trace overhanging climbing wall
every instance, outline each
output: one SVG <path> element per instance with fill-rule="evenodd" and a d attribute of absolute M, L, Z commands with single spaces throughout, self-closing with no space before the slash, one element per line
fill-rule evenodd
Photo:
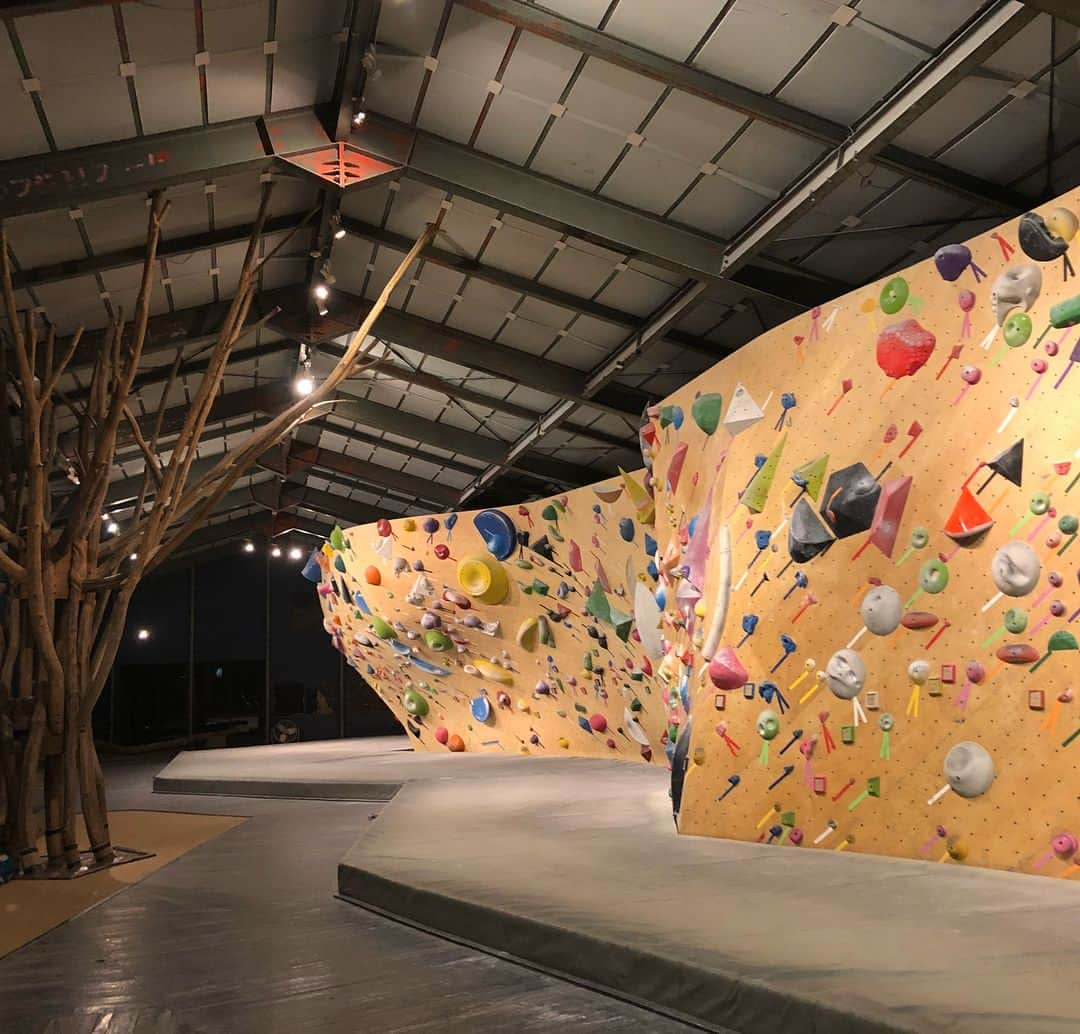
<path fill-rule="evenodd" d="M 399 519 L 338 532 L 309 563 L 305 573 L 317 580 L 327 628 L 339 650 L 376 689 L 410 733 L 417 748 L 589 755 L 664 761 L 668 742 L 666 689 L 654 672 L 663 654 L 654 576 L 653 504 L 638 472 L 549 499 L 512 508 Z"/>
<path fill-rule="evenodd" d="M 436 595 L 459 588 L 456 563 L 430 560 L 439 539 L 394 523 L 402 549 L 373 560 L 378 528 L 351 529 L 348 548 L 324 553 L 324 569 L 346 568 L 321 584 L 328 625 L 340 646 L 407 723 L 409 706 L 429 709 L 413 727 L 423 746 L 437 745 L 440 727 L 455 748 L 634 754 L 639 739 L 671 757 L 679 830 L 808 849 L 860 851 L 1061 876 L 1075 875 L 1080 831 L 1080 678 L 1077 519 L 1080 501 L 1080 285 L 1067 262 L 1080 196 L 1072 196 L 772 330 L 653 408 L 641 439 L 649 473 L 636 472 L 629 485 L 651 487 L 655 507 L 616 478 L 605 503 L 591 487 L 567 496 L 551 558 L 530 572 L 502 562 L 511 586 L 506 602 L 472 608 L 501 626 L 489 640 L 453 633 L 438 676 L 416 669 L 430 654 L 404 635 L 419 628 L 423 608 L 406 600 L 415 571 L 365 586 L 365 567 L 423 560 Z M 486 552 L 469 514 L 458 516 L 453 556 Z M 403 623 L 396 640 L 377 639 L 372 619 L 348 597 L 358 587 L 374 614 Z M 544 615 L 556 646 L 532 645 L 527 620 Z M 561 624 L 550 612 L 561 581 L 569 587 Z M 541 503 L 527 506 L 538 537 L 548 531 Z M 441 613 L 460 631 L 464 619 L 451 598 Z M 584 569 L 570 572 L 569 539 L 582 551 Z M 547 584 L 548 598 L 526 591 L 533 577 Z M 594 553 L 606 569 L 597 597 Z"/>

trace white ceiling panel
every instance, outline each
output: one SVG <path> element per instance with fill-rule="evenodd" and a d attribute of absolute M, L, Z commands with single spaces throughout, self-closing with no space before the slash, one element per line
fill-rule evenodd
<path fill-rule="evenodd" d="M 830 24 L 831 5 L 803 0 L 774 0 L 765 4 L 759 0 L 737 0 L 697 60 L 696 65 L 710 72 L 761 92 L 772 92 Z"/>
<path fill-rule="evenodd" d="M 396 0 L 382 5 L 378 25 L 378 42 L 390 49 L 404 50 L 420 56 L 430 54 L 433 48 L 437 29 L 445 6 L 444 0 Z"/>
<path fill-rule="evenodd" d="M 677 8 L 651 0 L 621 0 L 605 29 L 610 34 L 681 62 L 687 59 L 715 18 L 721 5 L 714 0 L 680 0 Z"/>
<path fill-rule="evenodd" d="M 550 327 L 525 319 L 515 319 L 508 322 L 498 335 L 497 339 L 500 344 L 535 355 L 543 355 L 556 339 L 558 332 Z"/>
<path fill-rule="evenodd" d="M 484 121 L 476 143 L 477 149 L 518 165 L 524 165 L 549 117 L 550 105 L 520 96 L 505 90 L 494 101 Z"/>
<path fill-rule="evenodd" d="M 473 257 L 477 254 L 491 229 L 491 225 L 497 214 L 496 210 L 479 204 L 468 199 L 455 198 L 443 219 L 439 240 L 441 246 L 458 254 Z"/>
<path fill-rule="evenodd" d="M 787 102 L 846 125 L 853 124 L 890 92 L 920 61 L 913 54 L 852 27 L 835 30 L 797 74 L 779 93 L 779 97 Z"/>
<path fill-rule="evenodd" d="M 516 311 L 519 318 L 529 320 L 555 330 L 561 329 L 567 326 L 575 316 L 575 312 L 569 309 L 549 303 L 541 299 L 526 295 L 522 299 Z"/>
<path fill-rule="evenodd" d="M 330 100 L 341 46 L 327 37 L 308 41 L 281 44 L 275 57 L 273 81 L 272 110 L 280 111 L 303 107 Z"/>
<path fill-rule="evenodd" d="M 160 6 L 140 3 L 126 3 L 121 7 L 131 59 L 136 63 L 138 75 L 142 75 L 146 67 L 167 62 L 185 62 L 192 76 L 197 78 L 192 58 L 196 50 L 196 19 L 193 5 Z"/>
<path fill-rule="evenodd" d="M 665 282 L 655 280 L 632 269 L 627 269 L 617 275 L 598 297 L 598 301 L 617 309 L 643 317 L 654 311 L 672 295 L 671 285 Z"/>
<path fill-rule="evenodd" d="M 1048 99 L 1039 94 L 1032 94 L 1021 99 L 1014 99 L 991 118 L 942 154 L 940 158 L 948 164 L 999 182 L 1007 182 L 1023 174 L 1032 166 L 1039 163 L 1045 152 L 1046 129 L 1048 118 Z M 1055 146 L 1062 148 L 1080 139 L 1080 120 L 1059 108 L 1055 113 Z"/>
<path fill-rule="evenodd" d="M 547 358 L 552 361 L 584 371 L 592 370 L 607 357 L 608 352 L 605 348 L 595 345 L 577 336 L 572 331 L 563 338 L 556 337 L 555 342 L 547 352 Z"/>
<path fill-rule="evenodd" d="M 584 297 L 592 297 L 602 286 L 612 272 L 614 262 L 582 251 L 575 247 L 567 247 L 557 252 L 556 256 L 547 266 L 539 280 L 545 284 Z"/>
<path fill-rule="evenodd" d="M 513 31 L 509 25 L 460 6 L 454 6 L 438 56 L 439 66 L 432 75 L 419 123 L 421 128 L 455 140 L 468 141 L 487 94 L 487 83 L 495 77 Z"/>
<path fill-rule="evenodd" d="M 317 37 L 328 38 L 346 26 L 346 0 L 322 0 L 314 4 L 309 0 L 276 0 L 275 36 L 279 41 L 298 42 L 307 41 Z"/>
<path fill-rule="evenodd" d="M 401 180 L 392 204 L 387 226 L 394 232 L 413 239 L 420 236 L 429 222 L 436 218 L 441 201 L 445 198 L 446 191 L 406 178 Z"/>
<path fill-rule="evenodd" d="M 858 5 L 859 16 L 854 24 L 866 21 L 873 25 L 916 41 L 931 49 L 937 49 L 958 29 L 984 5 L 982 0 L 949 0 L 948 4 L 937 0 L 906 0 L 902 6 L 891 0 L 862 0 Z"/>
<path fill-rule="evenodd" d="M 433 322 L 441 322 L 446 316 L 452 303 L 452 292 L 441 291 L 421 283 L 414 287 L 409 297 L 407 308 L 408 312 Z"/>
<path fill-rule="evenodd" d="M 494 236 L 485 251 L 483 259 L 485 265 L 521 276 L 534 277 L 551 252 L 553 242 L 559 238 L 558 232 L 530 224 L 525 224 L 511 215 L 503 218 L 503 226 Z"/>
<path fill-rule="evenodd" d="M 40 152 L 48 148 L 30 96 L 21 87 L 22 74 L 5 33 L 0 42 L 0 108 L 3 112 L 3 117 L 0 121 L 0 158 L 7 159 Z"/>
<path fill-rule="evenodd" d="M 659 149 L 647 145 L 630 149 L 604 187 L 603 195 L 633 207 L 659 215 L 666 213 L 696 176 L 699 167 Z"/>
<path fill-rule="evenodd" d="M 265 101 L 265 85 L 266 59 L 262 52 L 261 42 L 256 49 L 240 50 L 224 53 L 211 52 L 211 63 L 206 70 L 209 115 L 211 122 L 223 121 L 262 113 Z"/>
<path fill-rule="evenodd" d="M 98 77 L 42 84 L 41 98 L 58 148 L 67 149 L 90 145 L 102 141 L 124 139 L 135 135 L 135 127 L 126 82 L 120 78 L 114 67 L 108 77 Z M 94 118 L 87 118 L 87 96 L 93 96 Z"/>
<path fill-rule="evenodd" d="M 671 214 L 672 219 L 700 231 L 721 237 L 731 237 L 744 226 L 769 203 L 766 198 L 719 175 L 702 177 L 690 193 Z"/>
<path fill-rule="evenodd" d="M 85 256 L 85 250 L 76 225 L 65 208 L 15 217 L 3 221 L 9 244 L 21 267 L 24 271 L 37 266 Z"/>
<path fill-rule="evenodd" d="M 189 56 L 187 60 L 138 66 L 136 79 L 140 114 L 145 134 L 153 134 L 175 130 L 198 124 L 201 118 L 201 105 L 198 76 Z"/>
<path fill-rule="evenodd" d="M 371 110 L 403 122 L 410 121 L 425 73 L 422 57 L 407 57 L 391 54 L 379 54 L 378 75 L 365 85 L 365 104 Z"/>
<path fill-rule="evenodd" d="M 580 119 L 570 111 L 555 121 L 531 167 L 535 171 L 587 190 L 593 190 L 618 156 L 626 141 L 626 133 L 598 126 Z"/>

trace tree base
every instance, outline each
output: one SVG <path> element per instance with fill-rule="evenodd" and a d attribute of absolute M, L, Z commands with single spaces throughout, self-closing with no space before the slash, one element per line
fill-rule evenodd
<path fill-rule="evenodd" d="M 65 866 L 41 867 L 31 872 L 24 872 L 15 879 L 32 880 L 72 880 L 113 867 L 154 857 L 154 853 L 130 848 L 116 846 L 110 849 L 112 857 L 107 861 L 98 861 L 90 850 L 80 852 L 80 861 L 78 866 L 71 868 Z"/>

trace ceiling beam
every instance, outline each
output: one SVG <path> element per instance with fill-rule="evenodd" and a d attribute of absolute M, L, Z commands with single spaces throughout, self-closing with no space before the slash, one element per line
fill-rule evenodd
<path fill-rule="evenodd" d="M 301 498 L 296 504 L 336 518 L 339 522 L 351 525 L 358 525 L 371 523 L 386 515 L 385 511 L 357 502 L 336 494 L 306 487 Z"/>
<path fill-rule="evenodd" d="M 458 0 L 462 5 L 660 83 L 812 139 L 831 148 L 844 144 L 850 134 L 848 127 L 694 67 L 663 56 L 523 0 Z M 904 176 L 936 186 L 1009 215 L 1026 210 L 1029 203 L 1018 192 L 893 145 L 882 147 L 873 160 Z M 1036 6 L 1070 8 L 1076 18 L 1076 4 L 1070 0 L 1043 0 Z"/>
<path fill-rule="evenodd" d="M 132 195 L 198 179 L 248 172 L 257 173 L 268 170 L 273 160 L 265 148 L 257 120 L 249 118 L 234 121 L 9 160 L 0 163 L 0 218 L 65 207 L 115 196 Z"/>
<path fill-rule="evenodd" d="M 454 384 L 424 371 L 410 369 L 389 359 L 380 359 L 372 362 L 366 369 L 392 380 L 424 387 L 458 401 L 529 421 L 537 419 L 542 413 L 510 401 L 493 397 L 463 385 Z M 564 426 L 567 432 L 613 448 L 622 448 L 635 452 L 639 449 L 636 432 L 628 429 L 625 436 L 617 436 L 588 426 L 567 422 Z"/>
<path fill-rule="evenodd" d="M 421 252 L 423 260 L 467 277 L 520 293 L 610 324 L 626 328 L 637 327 L 641 322 L 638 317 L 599 302 L 555 288 L 532 279 L 479 263 L 465 256 L 430 245 Z M 343 215 L 342 226 L 351 235 L 404 254 L 412 247 L 413 242 L 404 235 Z M 713 359 L 720 359 L 734 351 L 737 346 L 712 341 L 679 331 L 670 330 L 664 338 L 678 346 Z"/>
<path fill-rule="evenodd" d="M 275 161 L 275 169 L 291 175 L 306 175 L 292 160 L 325 149 L 330 141 L 313 108 L 293 111 L 0 162 L 0 218 L 88 203 L 110 196 L 135 195 L 185 182 L 206 180 L 237 171 L 267 171 Z M 417 178 L 473 196 L 486 203 L 696 277 L 719 277 L 723 242 L 657 217 L 495 159 L 371 113 L 349 138 L 348 147 L 405 170 Z M 773 263 L 772 297 L 801 308 L 844 292 L 849 287 L 791 264 Z"/>
<path fill-rule="evenodd" d="M 442 423 L 422 418 L 410 413 L 364 399 L 350 398 L 338 402 L 333 408 L 336 418 L 356 421 L 363 425 L 492 464 L 503 461 L 510 444 Z M 594 470 L 555 459 L 531 454 L 516 458 L 511 467 L 521 472 L 559 486 L 574 487 L 590 483 L 598 478 Z M 432 457 L 428 462 L 441 463 L 440 459 Z"/>
<path fill-rule="evenodd" d="M 259 458 L 259 465 L 284 477 L 299 471 L 314 470 L 343 476 L 342 482 L 353 486 L 366 485 L 380 491 L 388 489 L 404 494 L 408 498 L 424 500 L 437 505 L 450 505 L 456 501 L 457 491 L 427 479 L 389 468 L 323 447 L 294 441 L 287 450 L 283 445 L 276 446 Z"/>
<path fill-rule="evenodd" d="M 690 281 L 654 314 L 643 329 L 636 331 L 606 360 L 593 371 L 586 383 L 585 392 L 587 397 L 602 390 L 619 371 L 663 336 L 666 330 L 702 299 L 706 286 L 703 281 Z M 487 487 L 502 471 L 515 462 L 516 458 L 534 448 L 539 440 L 562 423 L 575 408 L 573 401 L 565 400 L 555 406 L 514 442 L 503 460 L 488 467 L 461 494 L 459 506 Z"/>
<path fill-rule="evenodd" d="M 729 244 L 724 256 L 725 269 L 737 270 L 748 261 L 776 235 L 909 125 L 964 78 L 1037 17 L 1037 12 L 1017 0 L 996 0 L 988 10 L 972 20 L 916 72 L 855 127 L 846 141 L 814 165 L 792 189 L 787 192 Z"/>
<path fill-rule="evenodd" d="M 1023 0 L 1027 5 L 1039 12 L 1058 18 L 1080 27 L 1080 8 L 1075 0 Z"/>
<path fill-rule="evenodd" d="M 574 368 L 395 309 L 383 308 L 372 329 L 373 336 L 419 352 L 424 355 L 490 374 L 555 396 L 584 401 L 582 372 Z M 591 401 L 597 408 L 636 420 L 651 398 L 636 389 L 620 385 L 609 385 Z M 371 306 L 370 301 L 335 289 L 329 302 L 331 321 L 352 328 L 359 326 Z M 335 346 L 326 341 L 320 347 L 333 353 Z M 333 327 L 333 336 L 340 336 L 342 330 Z"/>
<path fill-rule="evenodd" d="M 13 277 L 15 289 L 36 287 L 143 263 L 145 252 L 145 241 L 134 246 L 110 252 L 39 266 L 16 273 Z M 157 249 L 158 258 L 171 258 L 184 256 L 212 248 L 248 242 L 254 229 L 254 223 L 224 228 L 162 240 Z M 292 230 L 303 224 L 307 218 L 307 213 L 295 213 L 268 218 L 262 232 L 267 236 Z"/>

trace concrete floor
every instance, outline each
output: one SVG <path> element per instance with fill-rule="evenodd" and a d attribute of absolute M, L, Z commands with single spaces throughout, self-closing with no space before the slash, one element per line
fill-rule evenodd
<path fill-rule="evenodd" d="M 598 759 L 413 754 L 388 750 L 385 744 L 354 742 L 272 748 L 235 757 L 223 752 L 188 753 L 174 760 L 160 779 L 224 787 L 238 769 L 241 787 L 260 777 L 284 792 L 308 779 L 363 786 L 380 784 L 384 796 L 401 787 L 370 828 L 345 854 L 338 886 L 348 896 L 397 916 L 748 1034 L 948 1030 L 957 1034 L 1062 1034 L 1080 1029 L 1080 918 L 1080 883 L 959 866 L 677 836 L 671 820 L 666 773 L 662 768 Z"/>
<path fill-rule="evenodd" d="M 251 819 L 0 962 L 0 1030 L 5 1034 L 299 1034 L 442 1032 L 548 1034 L 552 1031 L 682 1034 L 692 1028 L 631 1005 L 396 923 L 336 899 L 336 865 L 382 805 L 372 803 L 241 799 L 151 794 L 151 780 L 168 758 L 147 758 L 107 766 L 111 807 L 250 815 Z"/>

